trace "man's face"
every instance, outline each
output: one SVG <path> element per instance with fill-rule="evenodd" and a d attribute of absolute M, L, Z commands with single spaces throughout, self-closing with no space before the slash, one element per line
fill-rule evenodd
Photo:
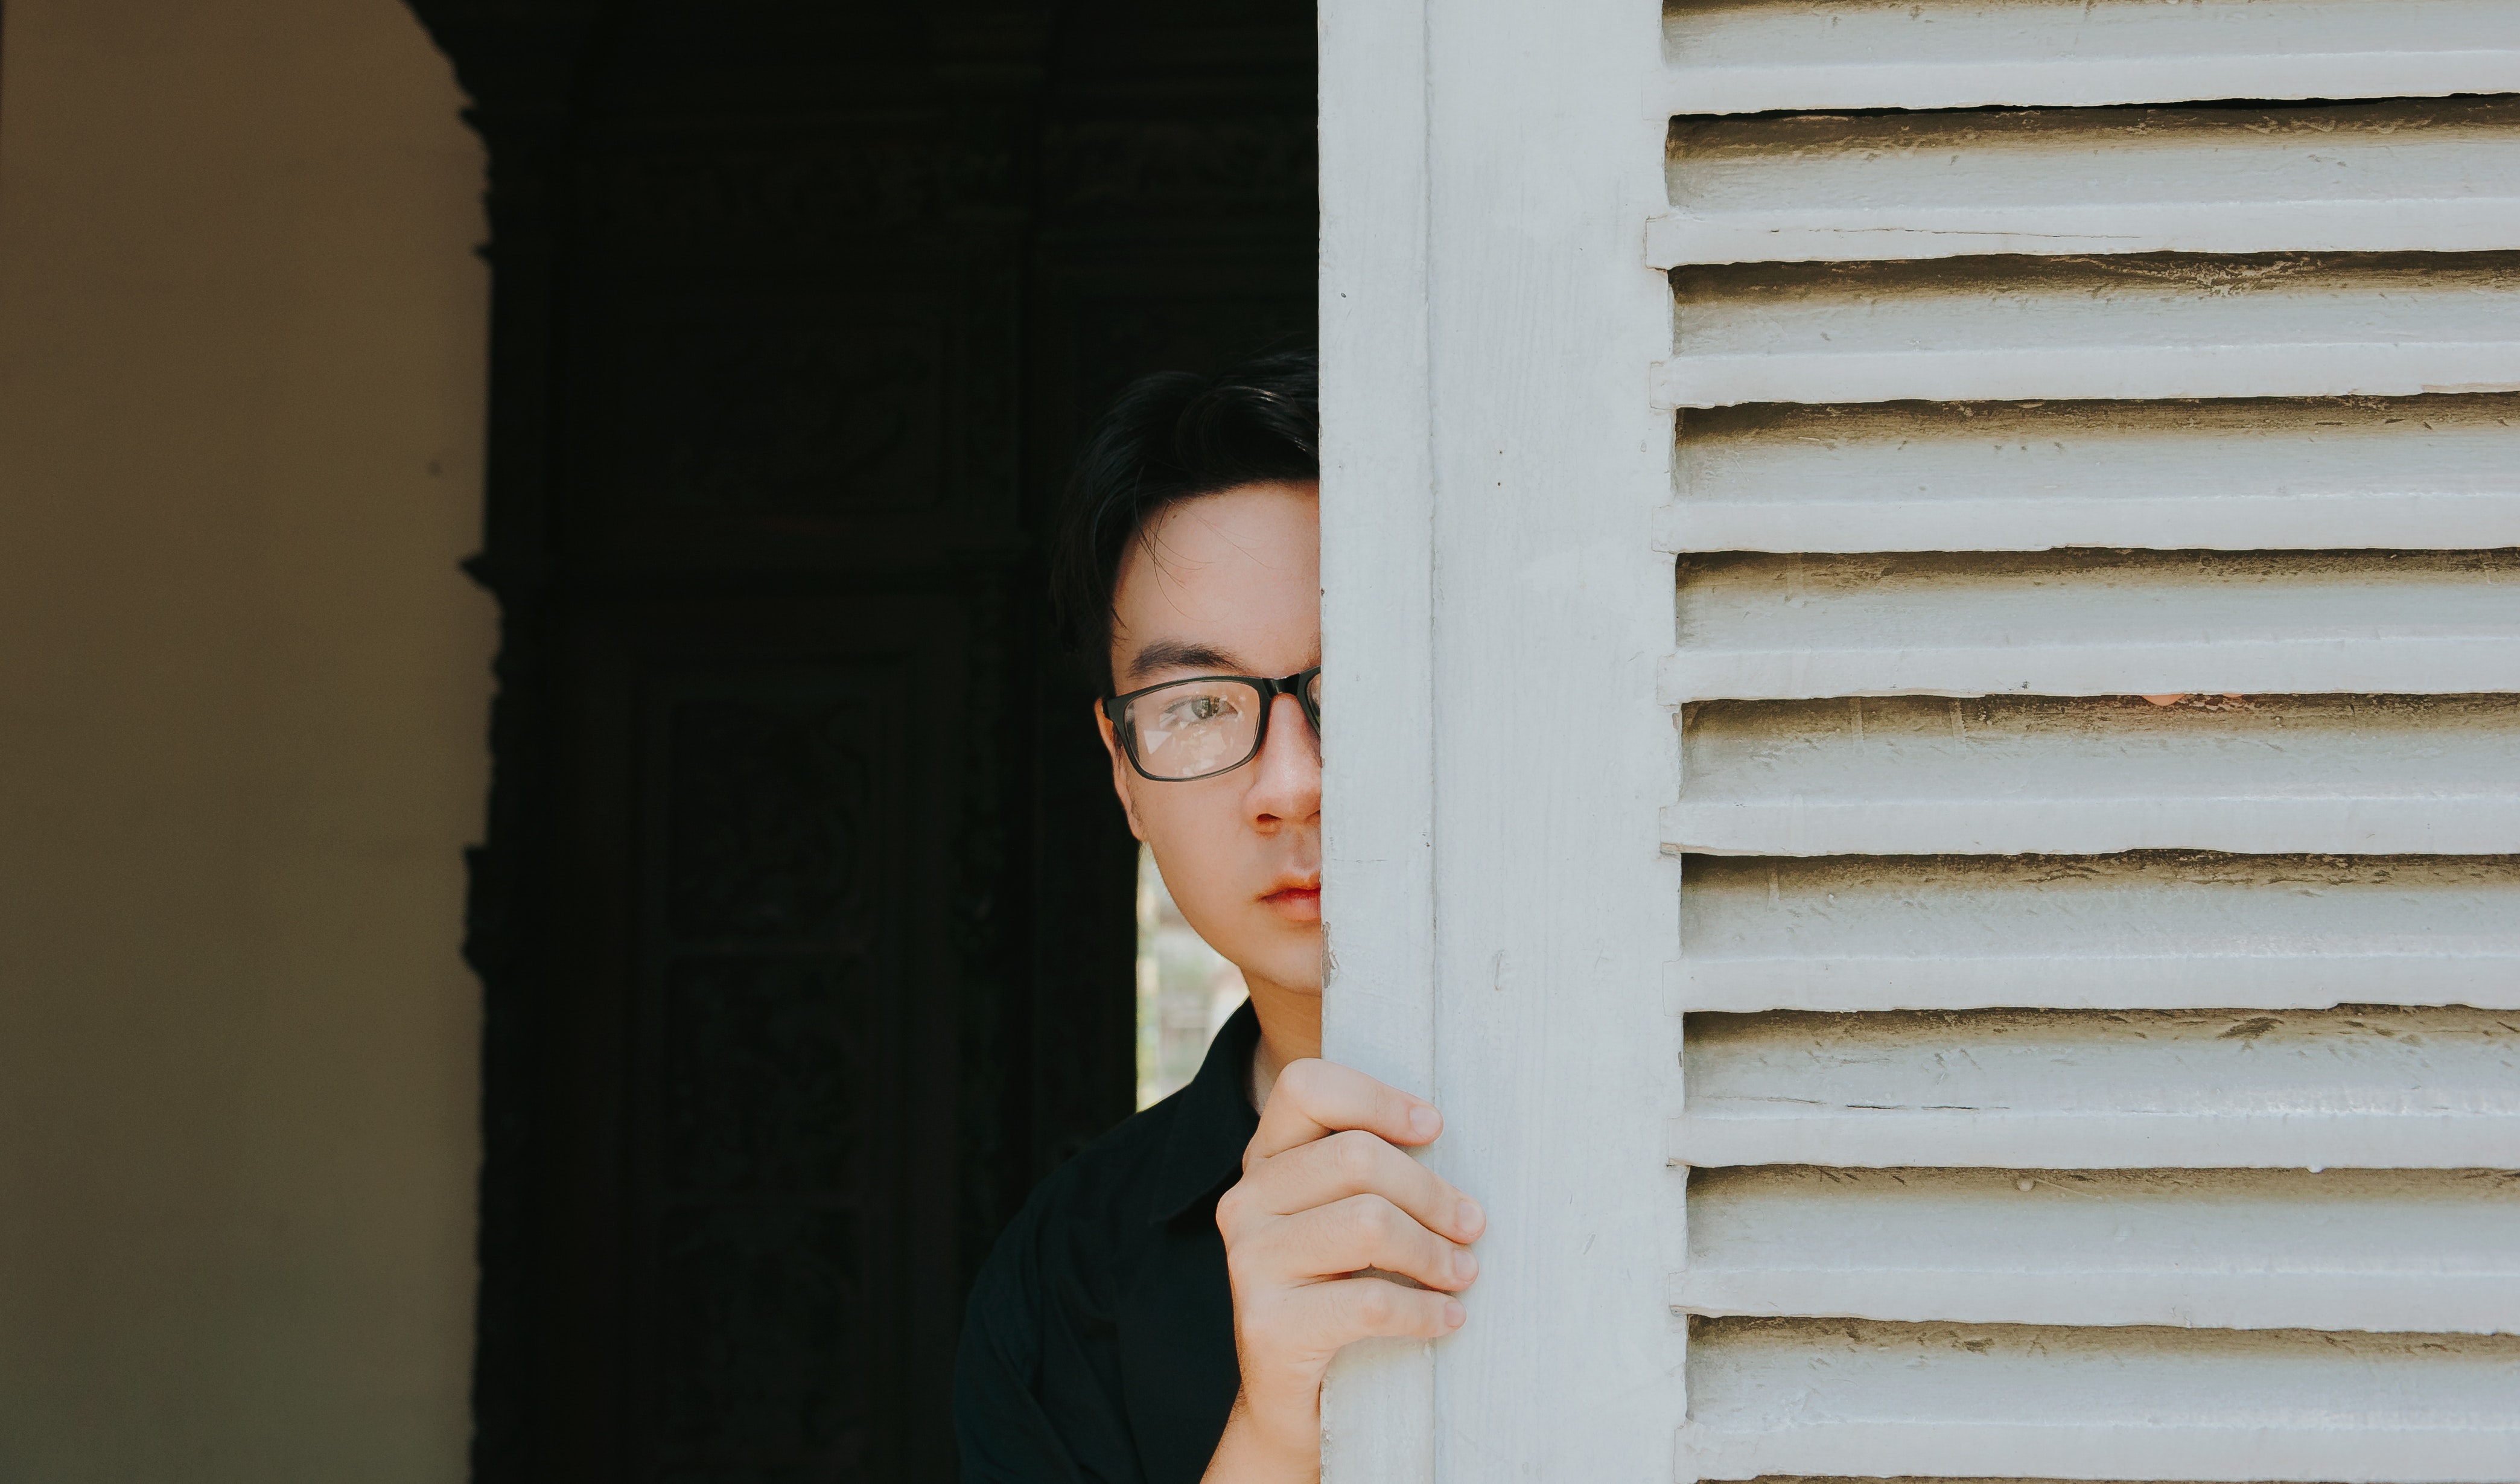
<path fill-rule="evenodd" d="M 1191 926 L 1244 972 L 1253 987 L 1318 995 L 1321 986 L 1320 870 L 1321 763 L 1317 740 L 1293 696 L 1278 696 L 1259 755 L 1233 771 L 1188 782 L 1155 782 L 1135 774 L 1102 711 L 1095 713 L 1113 765 L 1114 784 L 1136 835 L 1150 846 L 1168 887 Z M 1260 482 L 1178 503 L 1159 514 L 1124 556 L 1115 592 L 1111 664 L 1118 693 L 1205 674 L 1285 677 L 1321 662 L 1318 485 Z"/>

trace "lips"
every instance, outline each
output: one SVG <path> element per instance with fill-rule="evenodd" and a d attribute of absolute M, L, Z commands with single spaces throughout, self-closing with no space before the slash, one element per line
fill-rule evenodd
<path fill-rule="evenodd" d="M 1320 913 L 1319 903 L 1320 893 L 1318 877 L 1285 878 L 1260 899 L 1282 917 L 1294 922 L 1318 922 Z"/>

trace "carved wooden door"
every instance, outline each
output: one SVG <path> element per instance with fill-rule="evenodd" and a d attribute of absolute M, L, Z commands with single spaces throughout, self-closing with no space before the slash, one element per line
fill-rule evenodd
<path fill-rule="evenodd" d="M 950 1477 L 947 1381 L 966 1280 L 1035 1177 L 1131 1108 L 1134 862 L 1079 684 L 1047 638 L 1037 551 L 1081 423 L 1133 375 L 1210 363 L 1312 328 L 1314 217 L 1311 7 L 872 6 L 612 0 L 414 0 L 471 90 L 493 161 L 494 348 L 490 516 L 476 574 L 500 595 L 505 621 L 490 840 L 476 855 L 470 951 L 486 983 L 485 1152 L 475 1478 L 720 1484 Z"/>

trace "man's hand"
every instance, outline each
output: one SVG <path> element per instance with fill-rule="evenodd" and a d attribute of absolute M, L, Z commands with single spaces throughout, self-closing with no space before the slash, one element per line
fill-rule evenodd
<path fill-rule="evenodd" d="M 1483 1231 L 1484 1216 L 1477 1204 L 1395 1147 L 1430 1144 L 1443 1125 L 1433 1105 L 1348 1068 L 1316 1059 L 1288 1062 L 1277 1079 L 1244 1158 L 1242 1179 L 1220 1198 L 1217 1210 L 1232 1281 L 1241 1391 L 1204 1478 L 1212 1484 L 1258 1484 L 1318 1478 L 1321 1380 L 1334 1353 L 1355 1340 L 1375 1336 L 1441 1337 L 1462 1327 L 1465 1311 L 1451 1295 L 1470 1285 L 1478 1267 L 1466 1245 Z"/>

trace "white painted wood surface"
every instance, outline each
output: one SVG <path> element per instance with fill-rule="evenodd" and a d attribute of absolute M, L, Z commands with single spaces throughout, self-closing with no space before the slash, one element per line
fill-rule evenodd
<path fill-rule="evenodd" d="M 1922 697 L 1697 704 L 1686 715 L 1682 798 L 1662 815 L 1667 848 L 1726 855 L 2093 854 L 2128 850 L 2191 849 L 2259 853 L 2513 853 L 2520 842 L 2520 701 L 2508 697 L 2270 697 L 2156 707 L 2136 697 L 1936 699 Z"/>
<path fill-rule="evenodd" d="M 2520 1471 L 2520 1337 L 2470 1335 L 2331 1334 L 2317 1331 L 1921 1325 L 1815 1319 L 1706 1321 L 1694 1327 L 1688 1372 L 1692 1420 L 1680 1437 L 1680 1478 L 1745 1479 L 1768 1475 L 2366 1481 L 2504 1481 Z"/>
<path fill-rule="evenodd" d="M 1665 701 L 1872 696 L 2228 694 L 2332 692 L 2520 692 L 2520 552 L 2248 554 L 2080 552 L 1843 555 L 1732 554 L 1691 557 L 1679 563 L 1679 650 L 1663 667 L 1659 691 Z"/>
<path fill-rule="evenodd" d="M 2277 397 L 2520 390 L 2520 253 L 2205 259 L 2175 257 L 2071 258 L 2006 257 L 1909 263 L 1774 264 L 1675 270 L 1675 351 L 1655 375 L 1656 399 L 1673 408 L 1778 402 L 2060 398 Z"/>
<path fill-rule="evenodd" d="M 1787 1166 L 1693 1170 L 1688 1192 L 1689 1265 L 1673 1279 L 1675 1310 L 1713 1316 L 1830 1315 L 1892 1321 L 2520 1333 L 2520 1173 L 2482 1170 L 2308 1171 L 1857 1170 Z"/>
<path fill-rule="evenodd" d="M 1677 867 L 1660 857 L 1652 810 L 1677 790 L 1669 715 L 1653 698 L 1653 663 L 1669 644 L 1671 568 L 1650 549 L 1653 508 L 1668 498 L 1668 419 L 1642 394 L 1644 369 L 1668 343 L 1668 285 L 1637 253 L 1642 218 L 1661 203 L 1662 119 L 1638 112 L 1662 71 L 1650 8 L 1334 0 L 1324 8 L 1326 390 L 1343 493 L 1327 501 L 1331 875 L 1325 894 L 1335 963 L 1328 1046 L 1364 1047 L 1391 1066 L 1413 1063 L 1396 1042 L 1418 1012 L 1391 986 L 1387 1005 L 1352 1008 L 1351 987 L 1394 970 L 1420 975 L 1432 1013 L 1419 1048 L 1448 1122 L 1429 1162 L 1481 1200 L 1489 1221 L 1462 1332 L 1434 1346 L 1431 1425 L 1386 1403 L 1403 1372 L 1386 1358 L 1342 1364 L 1332 1381 L 1325 1464 L 1333 1479 L 1668 1478 L 1686 1330 L 1666 1305 L 1665 1275 L 1681 1263 L 1684 1177 L 1664 1160 L 1662 1121 L 1680 1109 L 1679 1024 L 1666 976 L 1677 948 Z M 1424 850 L 1431 904 L 1432 973 L 1413 954 L 1418 929 L 1405 883 Z M 1418 481 L 1396 491 L 1388 521 L 1364 513 L 1385 480 Z"/>
<path fill-rule="evenodd" d="M 1682 0 L 1666 7 L 1667 210 L 1648 226 L 1645 256 L 1672 272 L 1673 341 L 1650 391 L 1681 414 L 1658 548 L 1678 555 L 1674 644 L 1658 691 L 1682 711 L 1683 786 L 1661 834 L 1683 854 L 1686 1109 L 1669 1123 L 1669 1157 L 1693 1167 L 1688 1252 L 1668 1292 L 1693 1323 L 1679 1474 L 2303 1480 L 2520 1478 L 2520 1243 L 2507 1169 L 2520 1157 L 2520 571 L 2507 552 L 2520 534 L 2520 187 L 2511 100 L 2442 97 L 2520 90 L 2520 7 L 2447 0 Z M 2225 98 L 2377 100 L 2201 108 Z M 2048 112 L 1855 114 L 1999 105 Z"/>
<path fill-rule="evenodd" d="M 1670 562 L 1650 552 L 1650 514 L 1669 491 L 1670 424 L 1642 397 L 1642 371 L 1667 342 L 1668 284 L 1639 261 L 1642 220 L 1660 204 L 1664 122 L 1635 108 L 1661 68 L 1650 7 L 1460 0 L 1428 9 L 1435 570 L 1437 1072 L 1449 1123 L 1438 1159 L 1490 1212 L 1464 1330 L 1436 1348 L 1437 1477 L 1445 1483 L 1666 1479 L 1681 1417 L 1685 1329 L 1666 1305 L 1665 1276 L 1682 1262 L 1683 1176 L 1664 1162 L 1660 1118 L 1680 1109 L 1679 1018 L 1671 1012 L 1665 967 L 1677 953 L 1677 871 L 1658 857 L 1652 811 L 1677 791 L 1669 718 L 1653 699 L 1653 662 L 1670 645 Z"/>
<path fill-rule="evenodd" d="M 1424 847 L 1431 1007 L 1401 997 L 1354 1012 L 1360 1054 L 1428 1072 L 1452 1123 L 1431 1158 L 1492 1211 L 1468 1329 L 1434 1348 L 1431 1390 L 1380 1406 L 1384 1361 L 1341 1367 L 1330 1413 L 1335 1478 L 1860 1477 L 2520 1481 L 2520 1337 L 2511 1181 L 2520 1156 L 2520 177 L 2507 138 L 2520 92 L 2520 5 L 2474 0 L 1677 0 L 1655 27 L 1619 7 L 1328 0 L 1325 112 L 1387 125 L 1326 144 L 1326 335 L 1350 353 L 1351 434 L 1423 455 L 1426 540 L 1331 509 L 1326 581 L 1391 588 L 1332 600 L 1330 652 L 1424 606 L 1423 689 L 1403 683 L 1355 751 L 1329 741 L 1336 806 L 1376 824 L 1332 845 L 1334 985 L 1357 982 L 1347 945 L 1406 965 L 1412 896 L 1394 932 L 1344 913 L 1338 892 Z M 1372 1440 L 1428 1394 L 1425 1450 Z M 2099 112 L 1855 118 L 1848 112 L 1995 107 Z"/>
<path fill-rule="evenodd" d="M 1433 474 L 1429 459 L 1425 83 L 1422 0 L 1343 0 L 1322 7 L 1320 113 L 1323 208 L 1320 305 L 1323 361 L 1324 885 L 1326 947 L 1324 1056 L 1441 1102 L 1435 1059 L 1434 722 L 1432 682 Z M 1335 1359 L 1323 1390 L 1323 1475 L 1328 1484 L 1435 1484 L 1433 1348 L 1418 1341 L 1372 1341 Z"/>
<path fill-rule="evenodd" d="M 2520 247 L 2520 106 L 2506 99 L 2408 101 L 2286 109 L 2142 109 L 1700 119 L 1674 128 L 1665 174 L 1672 210 L 1648 222 L 1646 255 L 1652 267 L 1757 261 L 1917 259 L 1999 253 L 2049 254 L 2463 251 Z"/>
<path fill-rule="evenodd" d="M 1782 111 L 2101 105 L 2213 99 L 2348 99 L 2520 92 L 2520 15 L 2504 0 L 1675 0 L 1663 9 L 1669 70 L 1649 98 L 1659 112 L 1713 114 Z"/>
<path fill-rule="evenodd" d="M 2520 395 L 2293 401 L 1782 405 L 1693 411 L 1682 415 L 1673 503 L 1660 514 L 1655 546 L 1664 552 L 1850 552 L 2035 550 L 2068 546 L 2242 550 L 2482 548 L 2520 546 Z"/>
<path fill-rule="evenodd" d="M 1997 1011 L 1833 1015 L 1797 1012 L 1688 1017 L 1686 1112 L 1672 1123 L 1670 1156 L 1680 1164 L 2125 1169 L 2247 1167 L 2520 1168 L 2520 1031 L 2507 1012 L 2347 1006 L 2331 1011 Z"/>
<path fill-rule="evenodd" d="M 2103 856 L 1689 857 L 1682 898 L 1684 1006 L 1703 1011 L 1969 1009 L 2029 1004 L 2064 1009 L 2227 1008 L 2312 1009 L 2363 1001 L 2520 1010 L 2520 857 L 2355 857 L 2140 853 Z"/>

